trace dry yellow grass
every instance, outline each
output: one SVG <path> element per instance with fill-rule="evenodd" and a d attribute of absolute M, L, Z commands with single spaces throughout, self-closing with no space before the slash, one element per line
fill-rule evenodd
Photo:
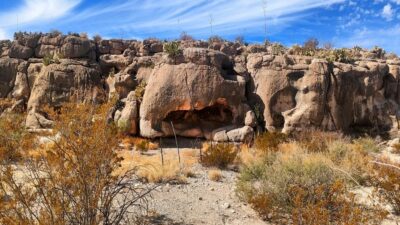
<path fill-rule="evenodd" d="M 123 145 L 125 150 L 129 150 L 136 146 L 144 146 L 145 149 L 141 149 L 142 151 L 151 150 L 157 150 L 159 147 L 158 143 L 151 142 L 150 140 L 143 138 L 135 137 L 131 137 L 127 136 L 122 139 L 122 145 Z"/>
<path fill-rule="evenodd" d="M 175 151 L 170 151 L 164 154 L 164 166 L 162 163 L 160 154 L 152 155 L 147 155 L 141 154 L 137 152 L 131 151 L 122 151 L 118 154 L 125 159 L 122 162 L 120 172 L 126 171 L 132 169 L 137 169 L 136 173 L 139 177 L 147 182 L 154 183 L 176 182 L 177 183 L 186 183 L 188 177 L 193 177 L 194 175 L 192 168 L 193 164 L 197 161 L 194 156 L 190 156 L 190 154 L 182 154 L 181 165 L 179 165 L 179 161 Z"/>
<path fill-rule="evenodd" d="M 216 169 L 210 169 L 208 172 L 208 178 L 213 181 L 218 182 L 222 180 L 223 176 L 221 170 L 214 168 Z"/>
<path fill-rule="evenodd" d="M 251 165 L 251 164 L 260 159 L 261 155 L 262 154 L 254 149 L 249 148 L 247 145 L 243 145 L 240 147 L 240 151 L 237 158 L 237 163 L 240 164 L 247 166 Z"/>

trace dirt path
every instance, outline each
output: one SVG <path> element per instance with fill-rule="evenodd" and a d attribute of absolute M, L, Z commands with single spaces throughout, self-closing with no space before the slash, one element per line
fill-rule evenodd
<path fill-rule="evenodd" d="M 235 194 L 235 178 L 237 174 L 232 171 L 222 171 L 224 179 L 220 182 L 215 182 L 210 180 L 205 169 L 197 164 L 194 169 L 196 176 L 188 179 L 188 184 L 182 185 L 172 185 L 168 184 L 159 188 L 153 195 L 153 199 L 150 203 L 150 208 L 157 212 L 161 220 L 169 220 L 170 224 L 195 225 L 199 224 L 212 225 L 222 225 L 226 224 L 233 225 L 263 225 L 267 224 L 258 218 L 255 212 L 247 205 L 239 201 Z M 160 221 L 160 224 L 165 224 Z"/>

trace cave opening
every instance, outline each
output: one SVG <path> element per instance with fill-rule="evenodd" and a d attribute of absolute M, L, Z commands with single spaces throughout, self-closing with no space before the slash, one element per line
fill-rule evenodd
<path fill-rule="evenodd" d="M 230 108 L 222 104 L 217 104 L 207 107 L 200 110 L 180 110 L 169 112 L 162 122 L 169 124 L 172 122 L 177 133 L 177 135 L 189 137 L 205 137 L 214 130 L 223 127 L 231 125 L 233 120 L 233 114 Z"/>
<path fill-rule="evenodd" d="M 271 109 L 272 122 L 274 123 L 271 125 L 278 129 L 282 129 L 284 127 L 285 121 L 283 114 L 286 111 L 292 109 L 297 106 L 296 105 L 296 100 L 295 98 L 297 91 L 296 89 L 290 86 L 276 93 L 271 100 L 271 105 L 270 111 Z"/>

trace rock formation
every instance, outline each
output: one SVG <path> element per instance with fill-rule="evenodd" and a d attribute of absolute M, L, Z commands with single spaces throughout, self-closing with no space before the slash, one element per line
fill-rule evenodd
<path fill-rule="evenodd" d="M 130 134 L 151 138 L 178 135 L 188 137 L 198 137 L 218 141 L 248 142 L 252 139 L 256 129 L 264 128 L 269 131 L 293 132 L 304 129 L 318 128 L 345 132 L 360 128 L 372 129 L 378 132 L 398 130 L 400 114 L 400 59 L 377 58 L 372 52 L 363 52 L 351 63 L 334 62 L 309 56 L 295 55 L 290 51 L 280 54 L 269 47 L 258 45 L 245 45 L 218 40 L 210 42 L 194 41 L 180 41 L 179 55 L 172 56 L 163 50 L 164 42 L 153 39 L 143 41 L 111 40 L 93 40 L 77 35 L 17 33 L 14 41 L 0 41 L 0 98 L 13 100 L 14 105 L 2 111 L 9 112 L 19 106 L 27 111 L 26 125 L 31 128 L 49 128 L 52 123 L 43 112 L 43 106 L 58 107 L 68 101 L 101 103 L 116 96 L 119 100 L 117 105 L 110 110 L 110 119 Z"/>

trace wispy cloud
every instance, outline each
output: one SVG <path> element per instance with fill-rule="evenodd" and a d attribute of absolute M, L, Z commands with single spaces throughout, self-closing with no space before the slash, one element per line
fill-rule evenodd
<path fill-rule="evenodd" d="M 64 21 L 64 25 L 80 22 L 82 30 L 86 30 L 91 33 L 96 32 L 106 35 L 118 33 L 123 33 L 127 36 L 132 35 L 141 36 L 158 35 L 164 37 L 174 37 L 182 31 L 186 31 L 194 35 L 210 35 L 211 30 L 220 35 L 233 35 L 242 32 L 246 32 L 255 31 L 259 33 L 263 30 L 264 17 L 263 8 L 263 0 L 189 0 L 176 0 L 172 1 L 168 0 L 133 0 L 129 1 L 114 1 L 113 4 L 106 2 L 84 9 L 76 13 L 74 17 Z M 302 17 L 302 14 L 308 10 L 316 8 L 329 6 L 336 3 L 344 2 L 346 0 L 292 0 L 290 1 L 267 1 L 266 13 L 268 22 L 267 26 L 270 32 L 278 29 Z"/>
<path fill-rule="evenodd" d="M 34 25 L 41 22 L 52 21 L 62 17 L 69 13 L 69 12 L 81 2 L 81 0 L 24 0 L 22 5 L 10 11 L 4 12 L 0 12 L 0 27 L 5 28 L 13 28 L 20 25 L 24 26 L 32 24 Z"/>
<path fill-rule="evenodd" d="M 389 28 L 376 28 L 374 29 L 365 27 L 355 30 L 353 35 L 338 40 L 338 45 L 341 46 L 346 47 L 361 46 L 367 48 L 371 48 L 374 46 L 380 46 L 391 52 L 400 52 L 400 39 L 396 38 L 391 38 L 386 34 L 390 34 L 391 37 L 396 37 L 400 36 L 400 25 Z"/>
<path fill-rule="evenodd" d="M 10 39 L 8 38 L 10 38 L 6 31 L 2 29 L 0 29 L 0 40 Z"/>
<path fill-rule="evenodd" d="M 388 21 L 391 21 L 393 18 L 394 10 L 392 8 L 391 4 L 386 4 L 383 8 L 382 12 L 382 16 Z"/>

